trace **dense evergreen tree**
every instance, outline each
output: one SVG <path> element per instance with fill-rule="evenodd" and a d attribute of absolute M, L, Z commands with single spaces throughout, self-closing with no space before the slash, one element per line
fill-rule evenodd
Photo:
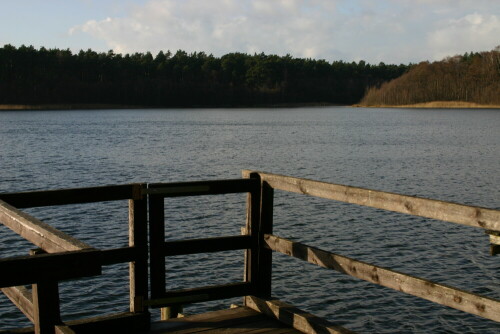
<path fill-rule="evenodd" d="M 227 54 L 219 58 L 202 52 L 187 53 L 181 49 L 174 53 L 161 51 L 155 57 L 150 53 L 116 54 L 111 50 L 106 53 L 98 53 L 89 49 L 74 54 L 69 50 L 50 49 L 5 45 L 0 51 L 0 104 L 120 104 L 169 107 L 178 106 L 250 106 L 270 104 L 309 103 L 332 103 L 347 104 L 359 102 L 368 86 L 377 86 L 402 74 L 409 68 L 404 65 L 370 65 L 363 61 L 349 63 L 338 61 L 331 63 L 321 60 L 295 58 L 289 55 L 282 57 L 276 55 L 233 53 Z"/>

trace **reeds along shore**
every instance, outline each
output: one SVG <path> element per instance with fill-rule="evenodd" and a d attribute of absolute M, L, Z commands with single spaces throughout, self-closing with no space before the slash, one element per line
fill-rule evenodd
<path fill-rule="evenodd" d="M 382 108 L 417 108 L 440 109 L 500 109 L 500 104 L 480 104 L 471 102 L 457 101 L 433 101 L 431 102 L 427 102 L 411 104 L 394 105 L 388 104 L 375 104 L 371 105 L 361 104 L 356 104 L 352 107 L 359 107 Z"/>

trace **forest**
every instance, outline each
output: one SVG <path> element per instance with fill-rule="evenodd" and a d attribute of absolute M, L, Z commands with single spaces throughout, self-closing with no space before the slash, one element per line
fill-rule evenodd
<path fill-rule="evenodd" d="M 422 62 L 412 67 L 400 77 L 384 84 L 379 87 L 375 86 L 369 89 L 360 104 L 362 106 L 406 105 L 438 101 L 456 101 L 471 102 L 484 105 L 500 105 L 500 45 L 491 51 L 485 52 L 472 52 L 447 58 L 441 61 L 431 62 Z"/>
<path fill-rule="evenodd" d="M 116 54 L 111 50 L 106 53 L 100 53 L 90 50 L 73 53 L 68 49 L 63 50 L 6 45 L 0 48 L 0 104 L 42 105 L 47 104 L 100 104 L 154 107 L 218 107 L 317 104 L 351 104 L 359 102 L 369 87 L 377 87 L 407 72 L 410 65 L 387 65 L 383 63 L 372 65 L 364 61 L 354 62 L 332 61 L 296 58 L 289 55 L 284 56 L 260 54 L 231 53 L 218 57 L 202 52 L 187 53 L 181 50 L 176 52 L 162 51 L 154 56 L 150 53 Z"/>

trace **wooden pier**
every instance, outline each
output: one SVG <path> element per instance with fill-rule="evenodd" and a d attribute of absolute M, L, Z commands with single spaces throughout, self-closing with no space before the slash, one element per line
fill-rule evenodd
<path fill-rule="evenodd" d="M 0 194 L 0 222 L 39 248 L 22 257 L 0 258 L 0 289 L 33 323 L 33 327 L 9 332 L 62 333 L 115 332 L 138 333 L 217 333 L 349 333 L 349 330 L 315 317 L 281 301 L 272 299 L 271 289 L 272 251 L 279 252 L 326 268 L 491 320 L 500 322 L 500 301 L 333 253 L 273 235 L 273 201 L 275 189 L 466 225 L 483 229 L 490 235 L 491 255 L 500 253 L 500 211 L 496 210 L 291 177 L 259 172 L 243 171 L 243 178 L 231 180 L 126 185 Z M 168 197 L 212 195 L 247 192 L 247 220 L 241 235 L 165 242 L 164 199 Z M 22 208 L 124 200 L 129 201 L 129 247 L 98 249 L 80 241 L 23 212 Z M 119 314 L 62 322 L 59 301 L 58 281 L 101 275 L 103 266 L 117 263 L 130 263 L 130 305 L 128 311 Z M 199 253 L 207 253 L 245 249 L 245 266 L 243 281 L 229 284 L 171 291 L 166 289 L 165 258 L 170 256 Z M 181 305 L 243 296 L 242 306 L 225 310 L 178 318 Z M 152 309 L 161 309 L 162 321 L 150 323 Z"/>

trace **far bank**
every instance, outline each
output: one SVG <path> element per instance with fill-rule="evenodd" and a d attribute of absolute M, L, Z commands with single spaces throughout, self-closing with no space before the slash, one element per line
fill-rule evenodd
<path fill-rule="evenodd" d="M 104 104 L 0 104 L 0 111 L 24 111 L 63 110 L 102 110 L 125 109 L 189 109 L 198 108 L 202 109 L 221 108 L 221 109 L 228 108 L 290 108 L 313 107 L 349 106 L 344 104 L 337 104 L 325 102 L 313 102 L 311 103 L 290 103 L 268 104 L 242 105 L 203 105 L 181 106 L 159 106 L 137 105 Z"/>
<path fill-rule="evenodd" d="M 479 104 L 471 102 L 457 101 L 431 101 L 433 102 L 418 103 L 414 104 L 398 105 L 386 105 L 382 104 L 376 105 L 368 105 L 356 104 L 352 106 L 355 107 L 381 108 L 418 108 L 441 109 L 454 109 L 458 108 L 471 109 L 500 109 L 500 105 L 492 104 Z"/>

